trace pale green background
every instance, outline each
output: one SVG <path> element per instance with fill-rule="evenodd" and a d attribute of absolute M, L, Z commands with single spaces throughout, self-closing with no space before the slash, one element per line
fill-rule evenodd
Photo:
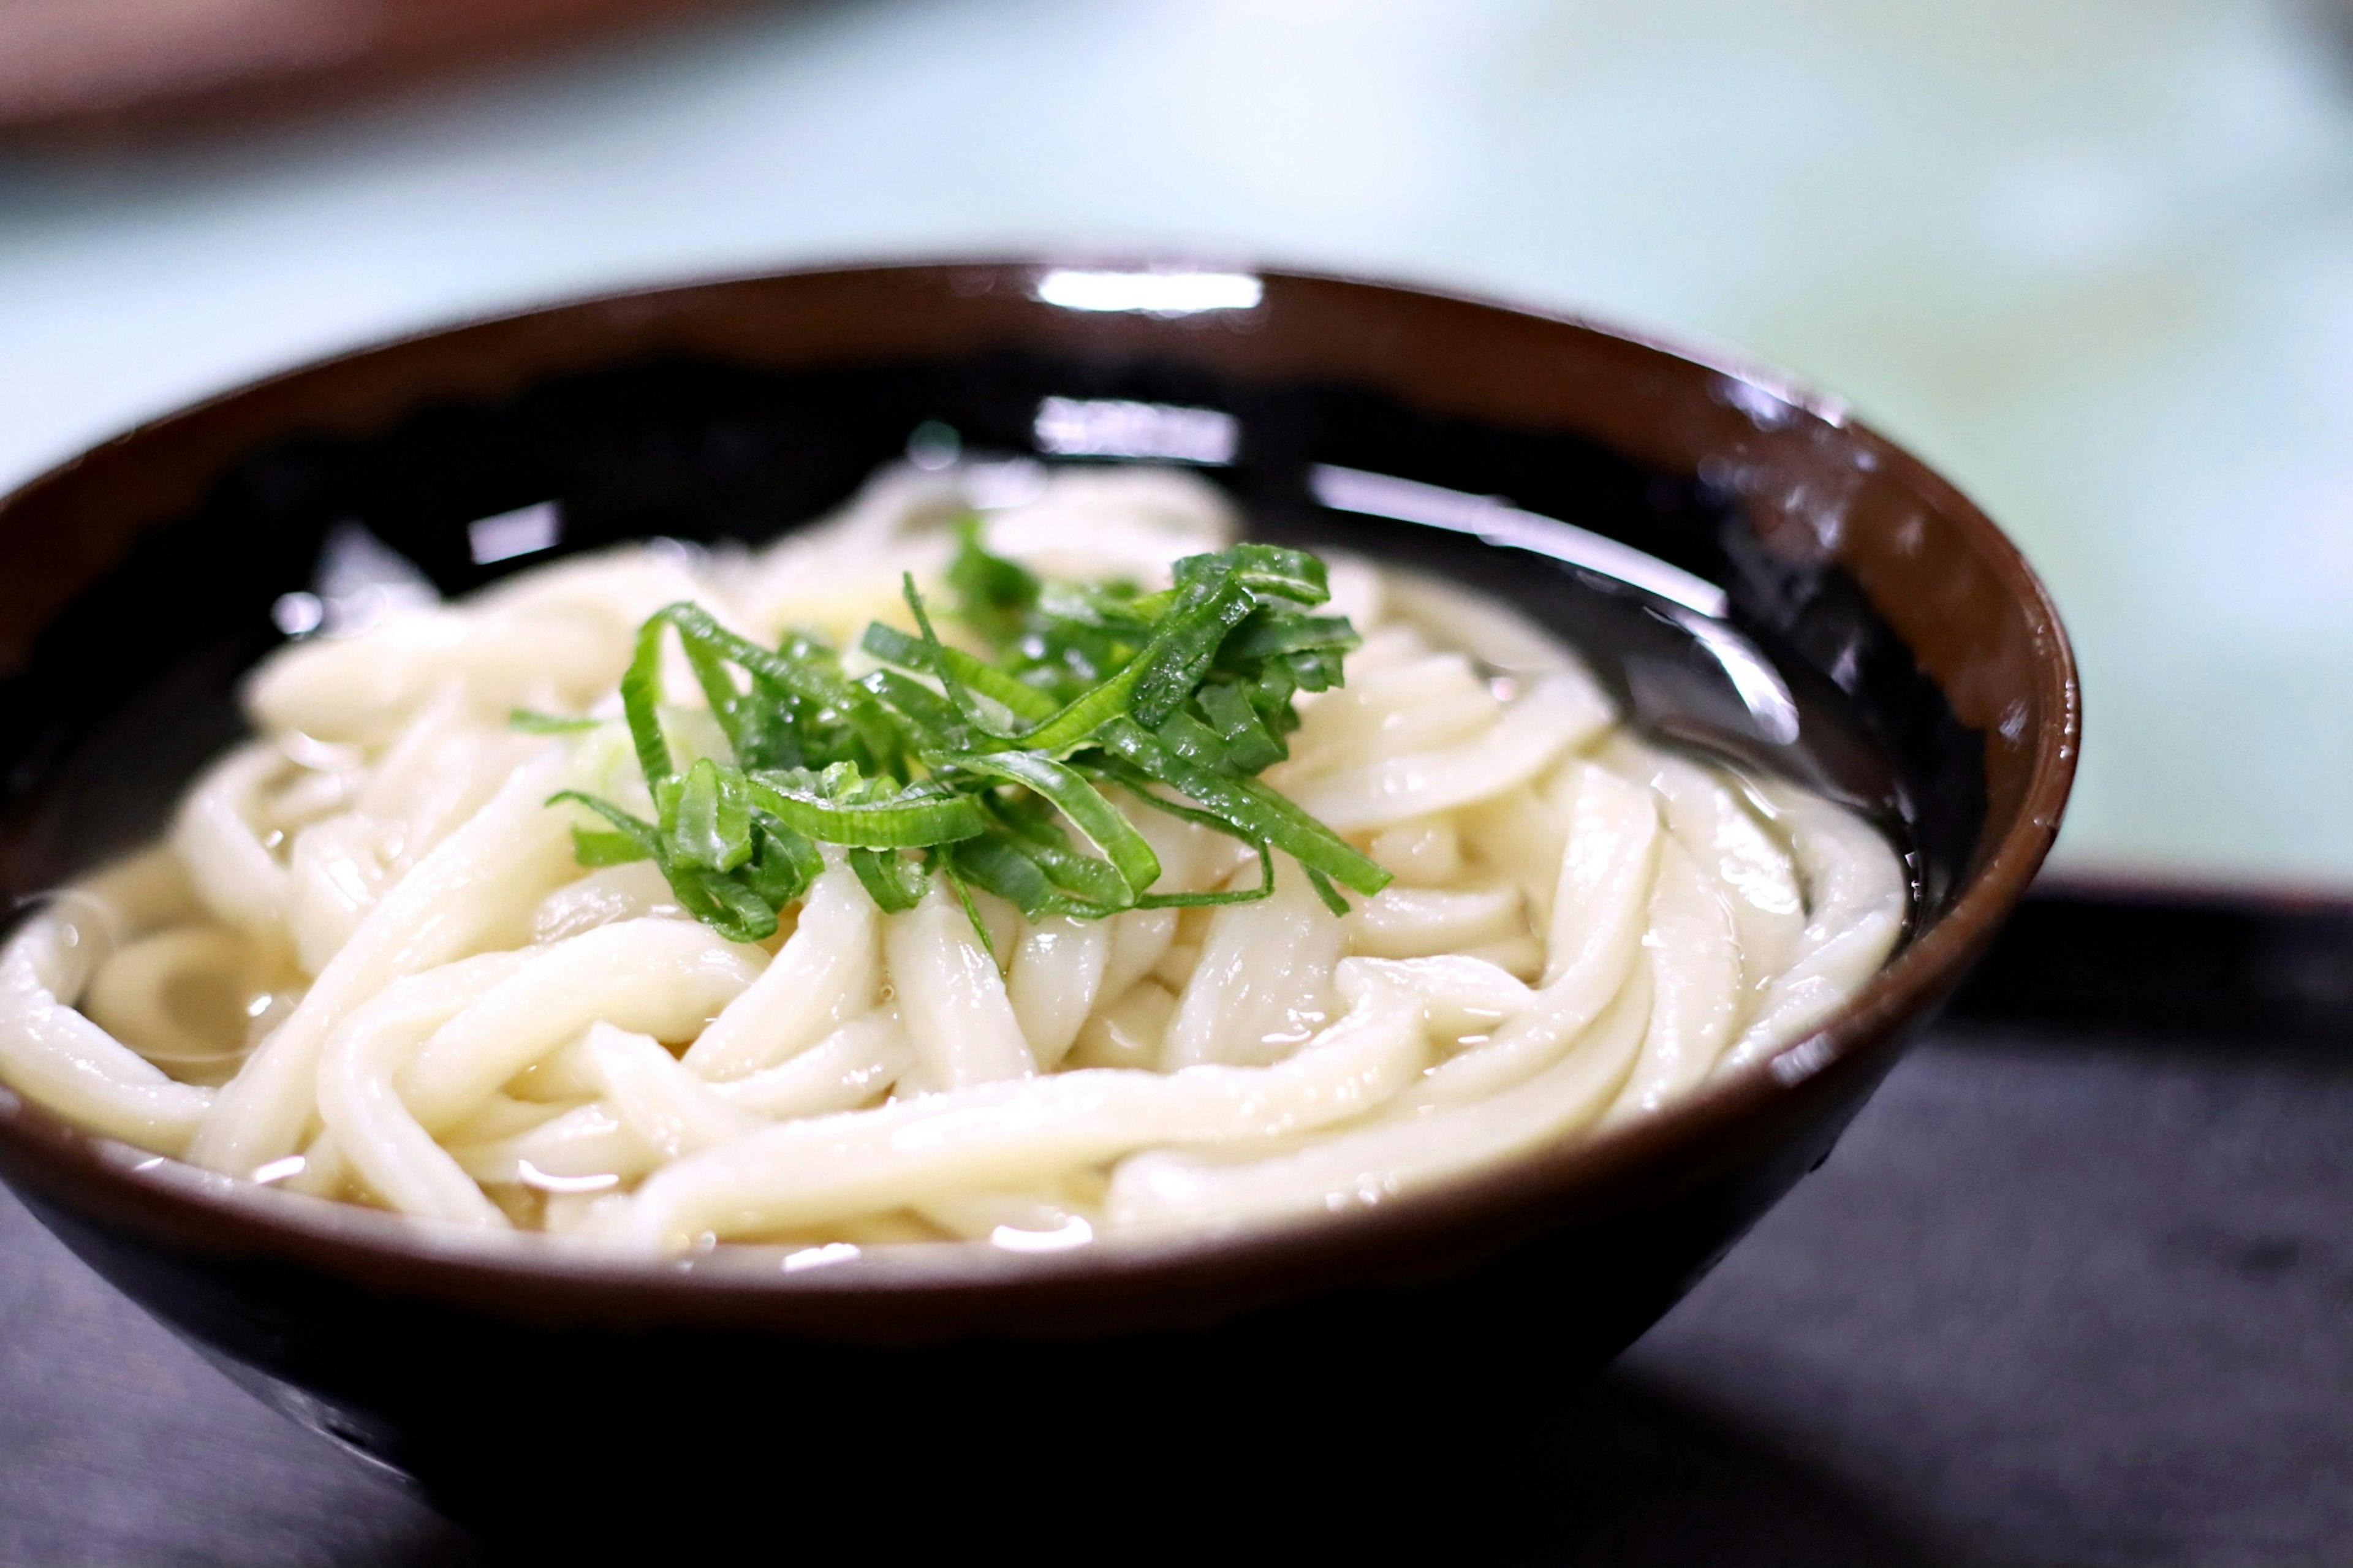
<path fill-rule="evenodd" d="M 13 480 L 137 416 L 314 353 L 453 316 L 629 282 L 819 258 L 1097 242 L 1161 244 L 1420 278 L 1626 318 L 1776 359 L 1829 386 L 1945 468 L 2016 533 L 2055 589 L 2085 664 L 2090 742 L 2061 858 L 2066 866 L 2353 884 L 2353 733 L 2343 683 L 2353 645 L 2353 65 L 2317 8 L 2246 0 L 1681 0 L 1654 4 L 1252 0 L 876 0 L 756 11 L 331 122 L 158 150 L 0 151 L 0 481 Z"/>

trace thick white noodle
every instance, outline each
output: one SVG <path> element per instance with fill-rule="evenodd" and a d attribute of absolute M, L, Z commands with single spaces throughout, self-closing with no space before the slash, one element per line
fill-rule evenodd
<path fill-rule="evenodd" d="M 558 565 L 554 582 L 507 589 L 465 606 L 397 610 L 359 637 L 319 638 L 290 647 L 258 669 L 246 692 L 248 708 L 268 727 L 331 741 L 379 741 L 388 736 L 438 691 L 459 682 L 480 712 L 500 716 L 517 704 L 586 705 L 609 691 L 628 660 L 637 623 L 670 599 L 697 597 L 695 584 L 656 552 L 640 548 L 595 561 Z M 590 591 L 599 578 L 607 591 Z"/>
<path fill-rule="evenodd" d="M 1409 819 L 1371 836 L 1367 855 L 1396 879 L 1395 885 L 1409 889 L 1443 888 L 1461 879 L 1464 874 L 1463 841 L 1452 813 Z M 1540 928 L 1543 910 L 1532 905 L 1528 911 Z M 1537 847 L 1534 857 L 1541 861 L 1547 858 Z M 1547 831 L 1542 837 L 1549 841 L 1554 836 Z"/>
<path fill-rule="evenodd" d="M 736 1079 L 783 1061 L 873 1005 L 880 968 L 878 911 L 850 870 L 842 865 L 828 870 L 814 882 L 791 937 L 759 979 L 726 1006 L 686 1051 L 686 1063 L 708 1079 Z"/>
<path fill-rule="evenodd" d="M 608 1104 L 622 1125 L 667 1161 L 748 1135 L 761 1124 L 760 1118 L 723 1097 L 650 1035 L 632 1033 L 600 1021 L 590 1027 L 584 1045 Z"/>
<path fill-rule="evenodd" d="M 52 907 L 31 917 L 0 952 L 0 1080 L 69 1120 L 151 1151 L 175 1155 L 184 1151 L 210 1110 L 216 1091 L 175 1081 L 92 1023 L 69 1004 L 82 988 L 107 937 L 97 923 L 77 924 L 67 912 Z"/>
<path fill-rule="evenodd" d="M 712 1086 L 716 1093 L 731 1103 L 774 1120 L 854 1109 L 879 1097 L 914 1064 L 914 1053 L 894 1008 L 882 1008 L 844 1025 L 821 1040 L 773 1067 Z"/>
<path fill-rule="evenodd" d="M 1391 1097 L 1420 1066 L 1424 1051 L 1419 1011 L 1379 978 L 1375 960 L 1344 963 L 1338 984 L 1354 1004 L 1346 1016 L 1288 1059 L 1266 1068 L 1200 1067 L 1166 1074 L 1112 1069 L 1077 1070 L 1024 1080 L 990 1083 L 903 1101 L 876 1110 L 786 1122 L 658 1170 L 614 1215 L 604 1235 L 643 1245 L 674 1247 L 700 1234 L 739 1236 L 894 1207 L 944 1190 L 1011 1186 L 1148 1144 L 1203 1142 L 1303 1131 L 1361 1113 Z"/>
<path fill-rule="evenodd" d="M 944 1090 L 1031 1076 L 1039 1066 L 1024 1037 L 996 963 L 981 946 L 960 900 L 940 878 L 916 908 L 887 917 L 883 942 L 900 1012 L 916 1049 L 915 1075 L 924 1089 Z"/>
<path fill-rule="evenodd" d="M 659 917 L 681 918 L 683 913 L 661 872 L 651 861 L 639 861 L 597 869 L 551 892 L 534 911 L 530 933 L 533 942 L 554 942 L 620 920 Z"/>
<path fill-rule="evenodd" d="M 480 1110 L 448 1131 L 445 1137 L 450 1144 L 482 1142 L 517 1135 L 546 1122 L 561 1112 L 554 1107 L 502 1093 L 496 1096 Z"/>
<path fill-rule="evenodd" d="M 1103 922 L 1109 928 L 1110 944 L 1103 976 L 1098 986 L 1098 1003 L 1114 1002 L 1155 968 L 1173 943 L 1178 922 L 1175 909 L 1129 910 Z"/>
<path fill-rule="evenodd" d="M 1031 927 L 1014 952 L 1008 978 L 1008 996 L 1018 1022 L 1041 1069 L 1051 1070 L 1067 1055 L 1088 1015 L 1092 1011 L 1106 970 L 1112 938 L 1104 921 L 1050 915 Z"/>
<path fill-rule="evenodd" d="M 1379 567 L 1367 559 L 1345 551 L 1326 551 L 1323 552 L 1330 597 L 1322 612 L 1345 616 L 1358 627 L 1377 626 L 1386 617 L 1388 597 L 1388 578 Z"/>
<path fill-rule="evenodd" d="M 1117 999 L 1095 1011 L 1082 1028 L 1071 1059 L 1074 1065 L 1097 1068 L 1155 1068 L 1160 1062 L 1168 1028 L 1178 1006 L 1176 993 L 1156 978 L 1143 978 L 1124 991 Z"/>
<path fill-rule="evenodd" d="M 280 927 L 290 894 L 289 874 L 266 847 L 253 823 L 261 787 L 286 766 L 283 755 L 268 742 L 257 742 L 233 751 L 201 776 L 177 811 L 171 840 L 200 900 L 216 919 L 255 936 L 264 936 Z"/>
<path fill-rule="evenodd" d="M 513 973 L 439 1027 L 417 1049 L 400 1075 L 401 1095 L 423 1126 L 438 1131 L 480 1109 L 505 1081 L 599 1022 L 667 1039 L 690 1039 L 749 987 L 768 962 L 757 947 L 729 942 L 698 922 L 655 919 L 608 924 L 534 953 Z"/>
<path fill-rule="evenodd" d="M 1611 762 L 1630 777 L 1646 780 L 1662 799 L 1668 827 L 1707 871 L 1713 874 L 1728 899 L 1747 993 L 1742 1008 L 1743 1021 L 1771 979 L 1787 969 L 1799 947 L 1806 919 L 1803 891 L 1790 850 L 1722 779 L 1695 763 L 1622 739 L 1613 744 Z"/>
<path fill-rule="evenodd" d="M 839 850 L 769 942 L 734 944 L 688 916 L 652 861 L 584 870 L 552 794 L 569 785 L 654 813 L 614 690 L 645 616 L 683 598 L 765 643 L 795 630 L 831 637 L 853 677 L 872 667 L 855 643 L 869 618 L 907 627 L 902 572 L 944 604 L 957 521 L 977 508 L 990 547 L 1045 574 L 1168 584 L 1172 562 L 1236 537 L 1231 504 L 1197 473 L 1008 463 L 879 475 L 841 514 L 756 553 L 653 542 L 533 570 L 450 605 L 379 546 L 331 587 L 327 632 L 273 655 L 246 688 L 258 734 L 195 782 L 160 847 L 58 896 L 0 946 L 0 1081 L 100 1132 L 222 1171 L 479 1229 L 532 1226 L 589 1244 L 679 1247 L 702 1236 L 870 1247 L 960 1236 L 1038 1251 L 1175 1226 L 1219 1226 L 1372 1205 L 1676 1103 L 1707 1079 L 1759 1062 L 1816 1026 L 1887 959 L 1908 912 L 1905 867 L 1862 817 L 1788 784 L 1757 784 L 1634 738 L 1576 655 L 1512 608 L 1449 584 L 1330 557 L 1333 605 L 1364 633 L 1342 688 L 1299 698 L 1300 726 L 1266 781 L 1364 848 L 1396 879 L 1336 918 L 1286 855 L 1265 902 L 1030 920 L 997 896 L 937 882 L 913 910 L 880 912 Z M 1160 858 L 1160 893 L 1255 889 L 1261 868 L 1249 847 L 1109 790 Z M 681 649 L 666 645 L 664 726 L 681 760 L 728 752 Z M 591 719 L 566 739 L 515 731 L 515 705 Z"/>
<path fill-rule="evenodd" d="M 471 957 L 395 982 L 353 1011 L 334 1029 L 323 1052 L 319 1073 L 318 1107 L 333 1142 L 334 1157 L 348 1165 L 378 1198 L 399 1212 L 473 1226 L 503 1228 L 509 1221 L 405 1107 L 396 1086 L 396 1074 L 427 1037 L 527 962 L 520 952 L 492 952 Z M 311 1162 L 330 1164 L 324 1150 L 313 1145 Z"/>
<path fill-rule="evenodd" d="M 1799 1037 L 1829 1016 L 1883 964 L 1903 931 L 1909 892 L 1903 866 L 1875 830 L 1849 812 L 1788 785 L 1767 784 L 1758 788 L 1776 811 L 1807 882 L 1810 901 L 1808 921 L 1791 967 L 1770 982 L 1756 1015 L 1725 1058 L 1726 1069 L 1746 1067 Z"/>
<path fill-rule="evenodd" d="M 484 1186 L 523 1186 L 554 1193 L 609 1191 L 654 1169 L 661 1161 L 660 1152 L 623 1124 L 610 1105 L 601 1100 L 566 1110 L 527 1131 L 492 1141 L 451 1145 L 451 1152 L 463 1169 Z"/>
<path fill-rule="evenodd" d="M 366 774 L 351 804 L 353 813 L 378 822 L 396 822 L 417 834 L 414 846 L 404 837 L 398 851 L 411 863 L 479 805 L 510 768 L 475 770 L 470 764 L 480 749 L 468 715 L 465 685 L 454 679 L 436 692 L 414 719 L 409 721 Z"/>
<path fill-rule="evenodd" d="M 1440 579 L 1416 574 L 1396 574 L 1389 579 L 1388 598 L 1404 622 L 1413 625 L 1440 645 L 1463 651 L 1491 668 L 1510 676 L 1536 676 L 1557 671 L 1583 672 L 1580 664 L 1559 640 L 1511 605 Z"/>
<path fill-rule="evenodd" d="M 1170 1071 L 1208 1063 L 1257 1064 L 1273 1060 L 1307 1039 L 1331 1014 L 1335 966 L 1342 957 L 1347 929 L 1324 908 L 1296 863 L 1279 856 L 1274 894 L 1263 900 L 1216 909 L 1198 962 L 1187 981 L 1163 1049 L 1161 1066 Z M 1231 886 L 1255 882 L 1256 871 L 1237 872 Z"/>
<path fill-rule="evenodd" d="M 1155 589 L 1168 584 L 1170 563 L 1186 555 L 1215 550 L 1232 541 L 1239 530 L 1232 507 L 1220 491 L 1197 475 L 1176 470 L 1078 470 L 1060 475 L 1036 500 L 1000 513 L 992 522 L 991 538 L 995 546 L 1047 575 L 1085 579 L 1127 579 Z"/>
<path fill-rule="evenodd" d="M 1500 1022 L 1489 1039 L 1439 1066 L 1409 1099 L 1415 1104 L 1459 1103 L 1494 1095 L 1540 1070 L 1569 1048 L 1623 988 L 1642 950 L 1662 834 L 1654 795 L 1599 766 L 1580 764 L 1567 770 L 1555 789 L 1567 799 L 1569 827 L 1560 863 L 1544 984 L 1520 1010 Z"/>
<path fill-rule="evenodd" d="M 317 1062 L 329 1033 L 351 1010 L 395 979 L 451 961 L 512 928 L 550 888 L 565 877 L 572 858 L 567 822 L 543 804 L 562 782 L 564 760 L 553 753 L 520 769 L 465 826 L 447 838 L 385 895 L 315 982 L 290 1018 L 256 1049 L 221 1094 L 187 1152 L 193 1163 L 238 1175 L 297 1152 L 314 1117 Z"/>
<path fill-rule="evenodd" d="M 1133 1156 L 1115 1168 L 1104 1211 L 1113 1231 L 1222 1226 L 1294 1215 L 1332 1214 L 1374 1205 L 1472 1171 L 1526 1155 L 1593 1122 L 1621 1088 L 1639 1046 L 1649 1011 L 1648 975 L 1638 969 L 1609 1009 L 1576 1049 L 1533 1078 L 1486 1099 L 1401 1115 L 1264 1160 L 1232 1164 L 1164 1149 Z"/>
<path fill-rule="evenodd" d="M 1291 746 L 1291 759 L 1269 772 L 1268 783 L 1289 793 L 1303 780 L 1345 767 L 1452 745 L 1489 731 L 1504 710 L 1487 685 L 1476 677 L 1468 659 L 1458 654 L 1419 655 L 1358 677 L 1354 671 L 1366 654 L 1384 651 L 1370 647 L 1350 660 L 1350 680 L 1339 689 L 1324 694 L 1307 710 Z"/>
<path fill-rule="evenodd" d="M 1433 651 L 1428 640 L 1415 628 L 1400 624 L 1358 627 L 1363 644 L 1347 657 L 1349 689 L 1401 666 L 1430 658 Z M 1345 689 L 1305 694 L 1297 700 L 1301 712 L 1312 715 L 1315 709 L 1345 699 Z"/>
<path fill-rule="evenodd" d="M 1597 685 L 1580 673 L 1545 676 L 1482 735 L 1441 749 L 1391 757 L 1300 783 L 1293 796 L 1300 806 L 1342 833 L 1384 826 L 1436 811 L 1451 810 L 1494 797 L 1537 776 L 1563 754 L 1600 735 L 1614 720 L 1614 711 Z"/>
<path fill-rule="evenodd" d="M 1094 1227 L 1085 1205 L 1048 1195 L 1047 1192 L 979 1191 L 931 1195 L 907 1205 L 913 1213 L 955 1237 L 1043 1250 L 1059 1250 L 1092 1239 Z"/>
<path fill-rule="evenodd" d="M 1728 901 L 1683 844 L 1670 836 L 1662 846 L 1657 876 L 1651 890 L 1649 930 L 1643 940 L 1652 989 L 1651 1017 L 1639 1058 L 1614 1114 L 1627 1116 L 1656 1112 L 1705 1078 L 1730 1040 L 1740 1002 L 1740 963 Z"/>
<path fill-rule="evenodd" d="M 1348 946 L 1356 953 L 1381 958 L 1409 958 L 1470 951 L 1487 943 L 1504 942 L 1527 933 L 1523 897 L 1517 889 L 1507 885 L 1456 891 L 1394 884 L 1363 903 L 1352 914 Z"/>
<path fill-rule="evenodd" d="M 386 825 L 356 812 L 346 812 L 313 822 L 298 830 L 291 842 L 287 868 L 289 881 L 286 917 L 293 937 L 297 962 L 306 973 L 319 973 L 350 941 L 379 897 L 389 874 Z"/>
<path fill-rule="evenodd" d="M 1444 819 L 1453 825 L 1458 850 L 1469 863 L 1490 866 L 1520 887 L 1537 931 L 1549 930 L 1557 887 L 1556 872 L 1567 840 L 1568 820 L 1556 789 L 1556 777 L 1570 771 L 1565 765 L 1553 779 L 1541 779 L 1450 815 Z"/>

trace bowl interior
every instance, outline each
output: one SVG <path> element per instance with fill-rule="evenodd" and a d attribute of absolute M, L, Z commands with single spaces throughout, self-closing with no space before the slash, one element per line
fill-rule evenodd
<path fill-rule="evenodd" d="M 1510 601 L 1583 649 L 1638 719 L 1652 729 L 1832 792 L 1876 816 L 1910 856 L 1924 923 L 1948 909 L 1987 832 L 1984 745 L 1844 567 L 1829 554 L 1793 558 L 1765 547 L 1738 491 L 1704 468 L 1678 473 L 1573 430 L 1447 416 L 1389 390 L 1318 379 L 1266 379 L 1166 356 L 1001 350 L 843 365 L 765 366 L 704 353 L 664 353 L 547 374 L 497 398 L 427 399 L 375 431 L 280 430 L 235 458 L 195 507 L 144 530 L 33 642 L 24 665 L 0 686 L 0 873 L 9 892 L 34 893 L 155 834 L 189 775 L 239 732 L 235 681 L 282 637 L 283 596 L 318 587 L 331 539 L 363 529 L 454 595 L 559 556 L 649 535 L 756 544 L 833 509 L 881 465 L 957 445 L 1008 494 L 1033 481 L 1019 459 L 1098 462 L 1224 454 L 1188 465 L 1235 496 L 1253 536 L 1356 551 L 1443 575 Z M 1557 519 L 1724 588 L 1725 620 L 1703 628 L 1691 606 L 1575 563 L 1590 552 L 1511 531 Z M 477 522 L 550 501 L 556 516 L 524 554 L 499 557 Z M 1750 658 L 1779 679 L 1759 705 Z"/>

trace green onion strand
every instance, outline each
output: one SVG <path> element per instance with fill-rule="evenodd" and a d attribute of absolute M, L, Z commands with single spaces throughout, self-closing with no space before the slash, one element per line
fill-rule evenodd
<path fill-rule="evenodd" d="M 1157 879 L 1162 868 L 1150 846 L 1128 820 L 1074 770 L 1039 752 L 1024 751 L 946 758 L 946 768 L 1024 786 L 1057 807 L 1080 833 L 1092 842 L 1134 892 L 1141 892 Z"/>
<path fill-rule="evenodd" d="M 597 728 L 602 721 L 591 717 L 552 714 L 521 708 L 510 710 L 507 721 L 509 729 L 517 732 L 533 734 L 555 734 L 576 733 Z"/>
<path fill-rule="evenodd" d="M 626 719 L 641 771 L 649 787 L 672 778 L 674 772 L 668 745 L 660 728 L 658 713 L 660 688 L 660 654 L 664 619 L 659 615 L 642 625 L 637 637 L 633 657 L 622 678 L 619 688 Z"/>
<path fill-rule="evenodd" d="M 928 876 L 923 862 L 907 858 L 895 853 L 871 848 L 851 848 L 848 856 L 849 864 L 871 898 L 886 912 L 895 913 L 912 910 L 922 899 L 928 885 Z"/>
<path fill-rule="evenodd" d="M 845 763 L 819 776 L 807 773 L 757 774 L 749 779 L 751 797 L 761 808 L 811 838 L 845 846 L 880 849 L 925 847 L 974 837 L 987 829 L 987 819 L 976 801 L 969 795 L 924 791 L 920 785 L 884 796 L 854 784 L 845 787 L 833 777 L 837 769 L 850 769 Z"/>

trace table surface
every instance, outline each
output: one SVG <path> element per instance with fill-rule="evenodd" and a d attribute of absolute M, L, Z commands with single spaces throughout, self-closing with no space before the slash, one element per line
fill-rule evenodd
<path fill-rule="evenodd" d="M 2353 1559 L 2353 1075 L 2342 1052 L 1947 1030 L 1905 1059 L 1832 1155 L 1691 1296 L 1506 1471 L 1510 1483 L 1468 1503 L 1493 1521 L 1448 1554 L 1457 1561 L 1543 1564 L 1809 1565 L 2308 1564 Z M 487 1563 L 483 1549 L 378 1473 L 265 1409 L 90 1274 L 7 1200 L 0 1198 L 0 1566 Z"/>
<path fill-rule="evenodd" d="M 1418 278 L 1647 322 L 1778 360 L 1824 384 L 1947 469 L 2018 537 L 2052 585 L 2084 662 L 2089 736 L 2061 863 L 2353 885 L 2353 816 L 2337 804 L 2353 760 L 2353 56 L 2348 0 L 1684 0 L 1571 6 L 1551 0 L 803 0 L 742 11 L 324 119 L 164 144 L 0 144 L 0 486 L 139 417 L 306 356 L 461 315 L 657 279 L 848 256 L 1107 244 L 1277 258 Z"/>

